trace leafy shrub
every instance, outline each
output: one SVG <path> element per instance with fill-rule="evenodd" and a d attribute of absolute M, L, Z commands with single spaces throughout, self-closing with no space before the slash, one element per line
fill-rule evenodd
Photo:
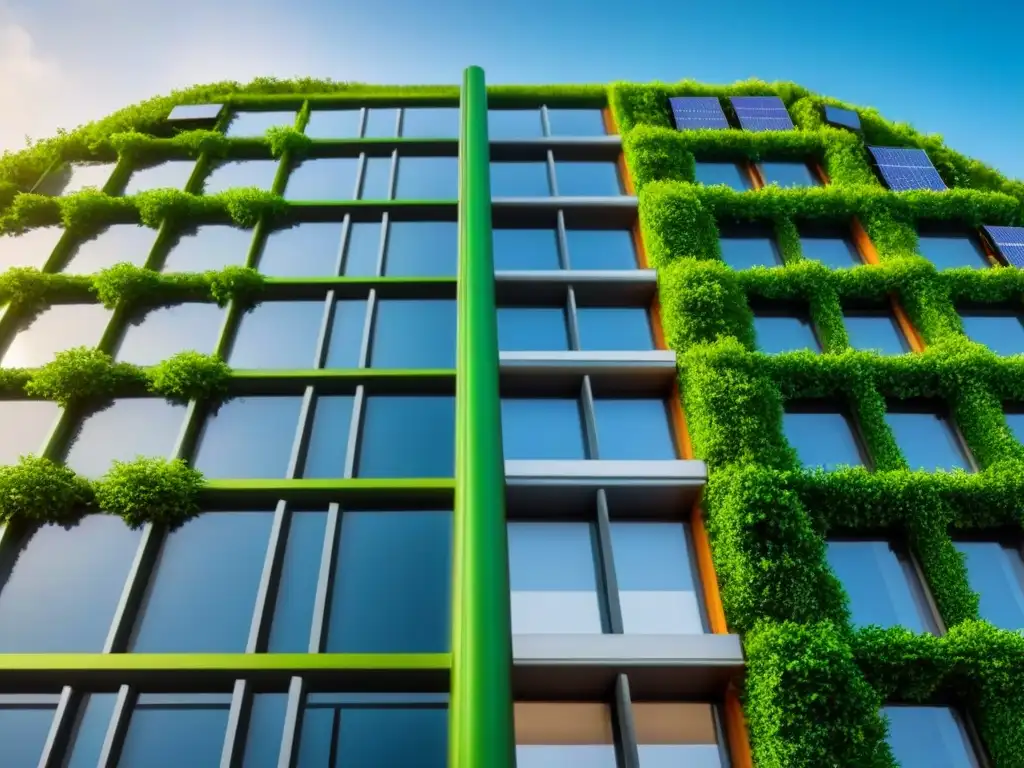
<path fill-rule="evenodd" d="M 93 497 L 92 489 L 89 483 L 65 466 L 57 464 L 46 458 L 37 456 L 24 456 L 14 465 L 0 466 L 0 521 L 23 520 L 45 522 L 69 522 L 80 516 Z"/>
<path fill-rule="evenodd" d="M 172 527 L 181 524 L 200 512 L 197 500 L 204 483 L 202 474 L 179 459 L 169 461 L 164 459 L 140 457 L 131 462 L 115 461 L 112 468 L 95 486 L 96 505 L 108 513 L 121 516 L 130 526 L 135 527 L 150 522 Z"/>

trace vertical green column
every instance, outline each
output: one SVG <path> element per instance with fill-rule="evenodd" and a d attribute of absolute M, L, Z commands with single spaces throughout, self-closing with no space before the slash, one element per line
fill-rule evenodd
<path fill-rule="evenodd" d="M 455 492 L 453 562 L 453 614 L 449 768 L 511 768 L 515 765 L 511 691 L 511 639 L 507 542 L 504 500 L 504 470 L 501 437 L 496 309 L 492 247 L 486 90 L 483 69 L 469 66 L 464 72 L 461 96 L 459 160 L 459 234 Z"/>

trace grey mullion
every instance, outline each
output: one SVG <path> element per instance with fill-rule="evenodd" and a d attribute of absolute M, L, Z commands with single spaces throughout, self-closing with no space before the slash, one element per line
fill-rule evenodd
<path fill-rule="evenodd" d="M 127 685 L 121 685 L 119 690 L 111 718 L 97 764 L 97 768 L 116 768 L 136 697 L 135 692 Z"/>
<path fill-rule="evenodd" d="M 382 214 L 381 234 L 375 274 L 376 277 L 381 277 L 385 275 L 387 253 L 390 236 L 390 215 L 387 211 Z"/>
<path fill-rule="evenodd" d="M 360 109 L 359 124 L 357 130 L 357 138 L 364 138 L 365 129 L 368 118 L 368 108 L 364 107 Z"/>
<path fill-rule="evenodd" d="M 395 195 L 398 175 L 399 153 L 397 148 L 391 152 L 392 165 L 391 166 L 388 187 L 388 193 L 385 199 L 388 200 L 395 200 Z"/>
<path fill-rule="evenodd" d="M 187 403 L 185 415 L 169 459 L 185 459 L 186 461 L 191 457 L 186 454 L 191 452 L 192 436 L 196 435 L 200 426 L 199 419 L 203 416 L 197 400 L 191 400 Z"/>
<path fill-rule="evenodd" d="M 547 170 L 549 179 L 550 193 L 552 197 L 558 197 L 558 190 L 556 176 L 556 170 L 553 151 L 549 149 L 546 153 L 546 158 Z"/>
<path fill-rule="evenodd" d="M 237 680 L 234 684 L 224 743 L 221 756 L 220 768 L 240 768 L 245 744 L 247 717 L 246 707 L 248 698 L 247 691 L 247 684 L 245 680 Z"/>
<path fill-rule="evenodd" d="M 619 744 L 625 768 L 640 768 L 637 733 L 633 714 L 631 697 L 627 675 L 619 674 L 616 680 L 614 698 L 614 704 L 619 733 Z"/>
<path fill-rule="evenodd" d="M 368 163 L 368 155 L 364 152 L 359 154 L 359 157 L 352 200 L 357 200 L 361 199 L 363 184 L 366 172 L 366 168 Z M 361 126 L 360 131 L 363 130 Z M 362 111 L 365 113 L 365 109 Z"/>
<path fill-rule="evenodd" d="M 718 705 L 712 705 L 711 709 L 713 722 L 715 731 L 721 768 L 730 768 L 732 762 L 728 747 L 728 742 L 725 735 L 725 729 L 722 722 Z"/>
<path fill-rule="evenodd" d="M 322 653 L 329 616 L 328 603 L 330 599 L 332 577 L 341 512 L 338 503 L 331 503 L 328 508 L 320 568 L 317 585 L 311 628 L 309 649 L 309 653 Z"/>
<path fill-rule="evenodd" d="M 351 214 L 346 214 L 343 219 L 341 236 L 339 250 L 335 265 L 334 276 L 340 276 L 344 275 L 346 253 L 352 225 Z"/>
<path fill-rule="evenodd" d="M 283 726 L 282 739 L 278 760 L 277 768 L 292 768 L 296 763 L 301 732 L 305 693 L 305 682 L 303 678 L 297 676 L 291 678 L 288 691 L 288 698 Z"/>
<path fill-rule="evenodd" d="M 355 476 L 356 462 L 360 441 L 362 414 L 365 407 L 365 388 L 362 384 L 356 389 L 350 421 L 343 477 L 348 480 Z"/>
<path fill-rule="evenodd" d="M 255 653 L 264 651 L 272 622 L 275 603 L 274 597 L 278 589 L 280 576 L 291 519 L 291 511 L 285 501 L 281 499 L 276 506 L 266 555 L 256 598 L 254 612 L 245 651 L 247 653 Z"/>
<path fill-rule="evenodd" d="M 295 479 L 299 473 L 304 460 L 310 434 L 312 430 L 312 419 L 314 412 L 314 403 L 315 391 L 313 386 L 309 385 L 304 390 L 288 465 L 286 472 L 286 479 Z"/>
<path fill-rule="evenodd" d="M 401 137 L 404 125 L 405 107 L 401 107 L 396 109 L 397 114 L 396 123 L 396 128 L 395 137 Z"/>
<path fill-rule="evenodd" d="M 568 328 L 570 347 L 571 350 L 581 350 L 581 345 L 577 312 L 578 307 L 576 302 L 574 289 L 570 286 L 567 292 L 567 300 L 566 305 Z"/>
<path fill-rule="evenodd" d="M 330 330 L 334 315 L 336 303 L 336 295 L 334 289 L 327 291 L 321 326 L 318 335 L 316 351 L 313 368 L 320 369 L 324 367 L 330 342 Z"/>
<path fill-rule="evenodd" d="M 557 234 L 560 256 L 560 265 L 562 269 L 566 271 L 570 269 L 570 256 L 568 246 L 564 211 L 559 209 L 557 215 Z"/>
<path fill-rule="evenodd" d="M 598 459 L 597 429 L 595 408 L 591 376 L 585 375 L 581 389 L 581 406 L 583 411 L 585 442 L 589 459 Z"/>
<path fill-rule="evenodd" d="M 548 109 L 546 105 L 542 105 L 540 108 L 540 114 L 542 126 L 542 132 L 545 137 L 549 137 L 552 135 L 550 127 L 550 121 L 548 113 Z"/>
<path fill-rule="evenodd" d="M 368 296 L 367 305 L 360 351 L 358 368 L 369 368 L 371 363 L 370 355 L 372 340 L 376 318 L 376 314 L 378 298 L 376 289 L 371 289 Z"/>
<path fill-rule="evenodd" d="M 62 762 L 62 757 L 67 748 L 70 734 L 73 727 L 77 708 L 76 704 L 80 704 L 81 696 L 74 696 L 72 688 L 65 685 L 62 690 L 37 768 L 59 768 Z"/>
<path fill-rule="evenodd" d="M 605 586 L 609 625 L 612 634 L 624 634 L 624 628 L 620 598 L 614 562 L 611 529 L 606 493 L 605 489 L 599 489 L 597 493 L 596 528 L 597 540 L 602 580 Z"/>
<path fill-rule="evenodd" d="M 148 579 L 159 552 L 163 537 L 152 522 L 144 524 L 137 551 L 121 594 L 102 652 L 108 654 L 126 650 L 135 621 L 137 612 L 148 584 Z"/>

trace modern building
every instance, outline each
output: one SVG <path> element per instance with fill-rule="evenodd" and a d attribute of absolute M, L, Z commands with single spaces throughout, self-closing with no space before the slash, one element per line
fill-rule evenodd
<path fill-rule="evenodd" d="M 1024 186 L 954 152 L 933 138 L 791 84 L 485 87 L 482 70 L 469 68 L 459 88 L 397 88 L 263 81 L 160 98 L 0 161 L 0 371 L 0 463 L 16 469 L 30 453 L 69 467 L 60 483 L 2 468 L 0 472 L 0 767 L 590 768 L 1024 766 L 1024 516 L 1024 324 Z M 168 526 L 149 495 L 130 526 L 81 486 L 140 456 L 183 460 L 203 474 L 198 514 Z M 186 350 L 221 357 L 231 369 L 222 389 L 168 400 L 150 368 Z M 176 374 L 198 382 L 208 358 L 186 356 Z"/>

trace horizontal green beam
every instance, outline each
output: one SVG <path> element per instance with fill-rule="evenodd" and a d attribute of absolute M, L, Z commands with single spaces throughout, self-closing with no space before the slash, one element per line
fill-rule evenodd
<path fill-rule="evenodd" d="M 415 285 L 432 284 L 453 285 L 457 283 L 457 277 L 396 277 L 392 276 L 374 277 L 333 277 L 271 278 L 266 278 L 264 283 L 266 287 L 281 286 L 306 286 L 311 285 L 334 286 L 364 286 L 372 287 L 384 285 Z"/>
<path fill-rule="evenodd" d="M 438 379 L 451 378 L 456 375 L 455 369 L 388 369 L 356 368 L 354 369 L 316 369 L 294 370 L 262 369 L 232 370 L 230 378 L 240 380 L 265 380 L 269 379 L 282 380 L 294 379 L 309 380 L 338 380 L 349 379 L 370 381 L 384 379 Z"/>
<path fill-rule="evenodd" d="M 435 478 L 415 479 L 339 478 L 337 479 L 226 479 L 206 480 L 205 489 L 213 491 L 277 491 L 284 493 L 307 491 L 382 491 L 397 490 L 420 491 L 454 491 L 455 480 L 451 478 Z"/>
<path fill-rule="evenodd" d="M 79 670 L 117 672 L 140 671 L 227 671 L 238 672 L 268 670 L 446 670 L 451 666 L 451 653 L 419 654 L 388 654 L 336 653 L 305 654 L 295 653 L 211 654 L 183 654 L 115 653 L 111 654 L 0 654 L 0 673 L 19 671 L 74 671 Z"/>

